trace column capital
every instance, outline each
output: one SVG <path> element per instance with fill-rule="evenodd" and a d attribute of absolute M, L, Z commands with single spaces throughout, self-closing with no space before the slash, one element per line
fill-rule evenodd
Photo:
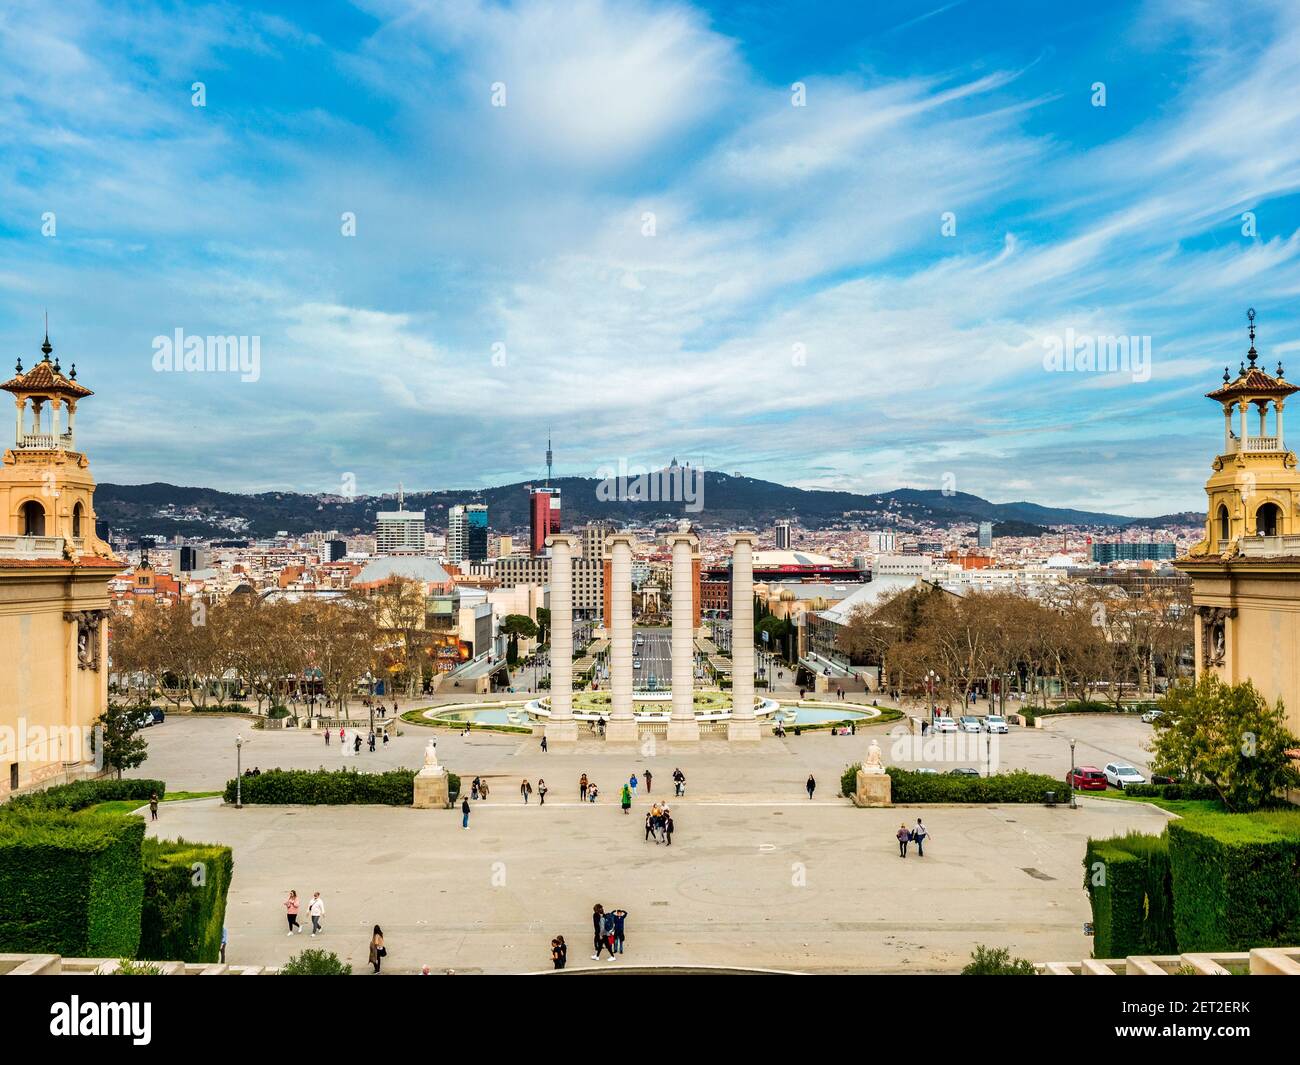
<path fill-rule="evenodd" d="M 631 549 L 635 548 L 638 542 L 636 538 L 632 533 L 620 532 L 607 535 L 605 542 L 607 552 L 611 552 L 614 547 L 619 546 L 625 546 Z"/>
<path fill-rule="evenodd" d="M 570 534 L 557 533 L 546 536 L 544 543 L 548 546 L 552 547 L 556 546 L 567 547 L 571 550 L 579 543 L 579 539 L 576 535 Z"/>
<path fill-rule="evenodd" d="M 692 532 L 684 531 L 678 531 L 666 534 L 662 538 L 662 542 L 666 545 L 671 547 L 681 543 L 687 543 L 693 550 L 697 548 L 700 542 L 699 536 Z"/>
<path fill-rule="evenodd" d="M 743 543 L 752 547 L 758 543 L 758 534 L 754 532 L 742 531 L 734 533 L 728 535 L 727 540 L 729 544 L 733 547 L 737 546 Z"/>

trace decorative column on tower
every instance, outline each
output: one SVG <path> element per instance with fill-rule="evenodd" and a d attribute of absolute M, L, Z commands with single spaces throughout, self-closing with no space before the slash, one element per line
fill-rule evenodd
<path fill-rule="evenodd" d="M 671 662 L 672 707 L 667 737 L 669 743 L 691 743 L 699 740 L 699 725 L 694 712 L 694 594 L 693 561 L 699 542 L 698 537 L 689 531 L 689 522 L 682 521 L 678 532 L 666 536 L 672 555 L 672 599 Z"/>
<path fill-rule="evenodd" d="M 572 707 L 573 617 L 573 553 L 576 537 L 566 534 L 552 534 L 544 541 L 551 549 L 550 579 L 551 651 L 550 717 L 543 729 L 548 745 L 575 743 L 577 738 L 577 729 Z"/>
<path fill-rule="evenodd" d="M 634 539 L 631 534 L 619 533 L 607 538 L 607 548 L 611 557 L 611 618 L 607 623 L 610 634 L 610 678 L 612 698 L 612 713 L 606 728 L 606 743 L 634 743 L 637 738 L 633 700 L 634 678 L 633 672 L 632 561 Z"/>
<path fill-rule="evenodd" d="M 759 726 L 754 713 L 754 664 L 753 549 L 758 537 L 755 533 L 741 532 L 728 537 L 733 549 L 731 569 L 732 625 L 732 711 L 728 727 L 728 740 L 732 742 L 757 742 L 760 738 Z"/>

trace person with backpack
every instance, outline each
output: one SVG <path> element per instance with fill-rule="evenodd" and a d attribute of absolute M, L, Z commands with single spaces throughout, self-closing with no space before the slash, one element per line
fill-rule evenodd
<path fill-rule="evenodd" d="M 911 838 L 911 834 L 906 824 L 902 823 L 896 835 L 899 844 L 900 858 L 905 858 L 908 844 Z"/>
<path fill-rule="evenodd" d="M 603 949 L 609 949 L 610 955 L 610 960 L 614 960 L 612 948 L 612 924 L 607 932 L 607 919 L 603 906 L 596 903 L 593 908 L 593 926 L 594 948 L 595 952 L 592 956 L 592 960 L 599 960 Z"/>
<path fill-rule="evenodd" d="M 928 835 L 928 831 L 924 825 L 921 818 L 918 817 L 916 825 L 911 834 L 912 839 L 916 844 L 918 857 L 924 857 L 923 848 L 924 842 Z"/>
<path fill-rule="evenodd" d="M 622 789 L 621 796 L 621 806 L 622 810 L 625 815 L 629 814 L 632 801 L 631 792 L 628 785 L 625 784 Z"/>
<path fill-rule="evenodd" d="M 462 828 L 468 830 L 468 825 L 471 809 L 468 797 L 462 796 L 462 804 L 461 808 L 462 814 Z"/>

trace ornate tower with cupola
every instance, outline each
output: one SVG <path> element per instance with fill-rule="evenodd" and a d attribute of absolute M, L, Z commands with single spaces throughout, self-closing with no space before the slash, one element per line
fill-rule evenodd
<path fill-rule="evenodd" d="M 0 795 L 73 779 L 96 771 L 92 729 L 107 705 L 109 582 L 121 566 L 95 532 L 94 483 L 87 457 L 76 445 L 75 422 L 79 402 L 94 394 L 76 380 L 75 365 L 65 375 L 46 334 L 41 358 L 25 372 L 20 359 L 14 376 L 0 386 L 15 398 L 14 441 L 0 460 L 0 649 L 0 727 L 14 742 L 0 746 Z"/>
<path fill-rule="evenodd" d="M 0 474 L 0 536 L 61 538 L 67 558 L 112 556 L 108 547 L 96 537 L 93 498 L 95 484 L 86 455 L 77 449 L 75 424 L 78 402 L 94 394 L 76 380 L 75 363 L 65 375 L 57 358 L 51 359 L 53 350 L 47 335 L 41 349 L 44 356 L 25 372 L 19 359 L 14 376 L 0 387 L 15 397 L 15 444 L 4 451 Z"/>
<path fill-rule="evenodd" d="M 1262 369 L 1256 347 L 1255 310 L 1248 310 L 1249 349 L 1235 377 L 1225 368 L 1222 385 L 1206 395 L 1222 407 L 1224 422 L 1223 450 L 1211 462 L 1212 473 L 1206 483 L 1207 505 L 1205 536 L 1174 564 L 1193 579 L 1196 670 L 1214 671 L 1230 684 L 1250 679 L 1269 700 L 1282 699 L 1292 731 L 1300 732 L 1300 474 L 1295 453 L 1287 447 L 1284 435 L 1284 409 L 1287 398 L 1300 389 L 1288 383 L 1280 362 L 1274 375 Z"/>

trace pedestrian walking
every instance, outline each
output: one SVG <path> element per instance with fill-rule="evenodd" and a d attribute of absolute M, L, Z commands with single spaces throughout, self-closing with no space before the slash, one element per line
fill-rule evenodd
<path fill-rule="evenodd" d="M 150 820 L 156 822 L 158 819 L 158 807 L 159 801 L 156 792 L 151 794 L 149 802 Z"/>
<path fill-rule="evenodd" d="M 548 789 L 543 779 L 539 778 L 537 789 L 539 796 L 539 806 L 545 804 L 545 799 Z"/>
<path fill-rule="evenodd" d="M 354 736 L 354 746 L 353 744 L 354 753 L 359 753 L 362 745 L 362 740 L 359 733 L 355 733 Z"/>
<path fill-rule="evenodd" d="M 900 858 L 905 858 L 908 844 L 911 838 L 911 834 L 906 824 L 902 823 L 896 835 L 899 844 L 900 854 Z"/>
<path fill-rule="evenodd" d="M 219 960 L 223 965 L 226 961 L 226 951 L 228 940 L 228 932 L 226 926 L 222 926 Z"/>
<path fill-rule="evenodd" d="M 472 782 L 470 796 L 473 800 L 477 801 L 479 797 L 480 779 L 476 776 Z"/>
<path fill-rule="evenodd" d="M 928 836 L 928 831 L 924 825 L 922 819 L 918 817 L 916 825 L 912 832 L 912 839 L 916 844 L 918 857 L 924 857 L 923 846 L 925 840 Z"/>
<path fill-rule="evenodd" d="M 330 744 L 330 740 L 331 730 L 327 729 L 324 731 L 325 745 L 328 747 Z"/>
<path fill-rule="evenodd" d="M 810 800 L 812 800 L 816 786 L 816 782 L 814 776 L 810 773 L 805 786 Z"/>
<path fill-rule="evenodd" d="M 345 742 L 346 736 L 345 728 L 341 727 L 339 731 L 339 740 L 341 745 Z"/>
<path fill-rule="evenodd" d="M 471 810 L 468 798 L 462 797 L 462 828 L 467 830 Z"/>
<path fill-rule="evenodd" d="M 553 964 L 553 968 L 557 970 L 565 968 L 567 960 L 567 948 L 563 936 L 557 936 L 551 942 L 551 956 Z"/>
<path fill-rule="evenodd" d="M 388 745 L 390 737 L 389 738 L 389 733 L 386 729 L 383 734 L 382 742 L 386 746 Z"/>
<path fill-rule="evenodd" d="M 487 780 L 481 780 L 479 787 L 479 795 L 480 799 L 485 801 L 488 797 L 489 793 L 489 786 Z"/>
<path fill-rule="evenodd" d="M 531 783 L 526 779 L 522 779 L 520 789 L 524 804 L 528 804 L 530 795 L 531 795 L 533 789 Z"/>
<path fill-rule="evenodd" d="M 369 734 L 368 741 L 368 749 L 372 754 L 376 749 L 376 736 L 372 729 Z"/>
<path fill-rule="evenodd" d="M 376 975 L 380 972 L 382 960 L 387 954 L 381 927 L 375 924 L 370 943 L 368 960 L 373 967 L 373 971 Z"/>
<path fill-rule="evenodd" d="M 321 923 L 325 910 L 324 904 L 319 891 L 313 893 L 313 897 L 309 905 L 309 912 L 311 919 L 313 930 L 311 934 L 314 938 L 321 930 Z"/>
<path fill-rule="evenodd" d="M 298 922 L 299 902 L 296 890 L 291 889 L 284 903 L 288 924 L 288 936 L 293 936 L 295 932 L 301 933 L 302 929 Z"/>
<path fill-rule="evenodd" d="M 635 772 L 629 777 L 628 786 L 631 790 L 631 794 L 635 795 L 638 785 L 638 778 Z"/>
<path fill-rule="evenodd" d="M 591 960 L 599 960 L 603 949 L 608 949 L 610 954 L 610 960 L 614 960 L 612 945 L 612 923 L 607 926 L 608 920 L 601 904 L 595 904 L 593 908 L 593 934 L 594 952 Z"/>
<path fill-rule="evenodd" d="M 541 740 L 540 747 L 542 752 L 546 753 L 548 749 L 548 744 L 547 739 L 545 735 L 543 735 Z"/>
<path fill-rule="evenodd" d="M 680 768 L 675 768 L 673 775 L 673 779 L 675 787 L 675 795 L 680 796 L 684 794 L 685 777 Z"/>
<path fill-rule="evenodd" d="M 622 810 L 625 815 L 629 814 L 632 801 L 631 791 L 628 785 L 624 785 L 622 789 L 621 798 L 621 804 Z"/>
<path fill-rule="evenodd" d="M 580 801 L 586 801 L 587 797 L 587 792 L 589 784 L 587 774 L 583 773 L 580 778 L 579 785 Z"/>
<path fill-rule="evenodd" d="M 647 811 L 645 818 L 645 840 L 648 841 L 655 835 L 654 815 L 652 811 Z M 658 842 L 657 835 L 654 841 Z"/>
<path fill-rule="evenodd" d="M 613 953 L 620 954 L 624 953 L 625 931 L 625 922 L 628 915 L 626 910 L 618 909 L 611 912 L 610 916 L 613 922 Z"/>
<path fill-rule="evenodd" d="M 671 846 L 671 838 L 675 827 L 673 819 L 670 812 L 666 808 L 661 818 L 661 826 L 666 846 Z"/>
<path fill-rule="evenodd" d="M 643 773 L 645 784 L 646 793 L 648 796 L 651 792 L 652 778 L 652 772 L 648 769 Z"/>

